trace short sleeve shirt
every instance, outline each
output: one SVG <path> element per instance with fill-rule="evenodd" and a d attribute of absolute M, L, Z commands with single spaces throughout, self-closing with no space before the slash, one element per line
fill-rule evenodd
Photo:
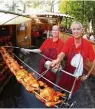
<path fill-rule="evenodd" d="M 47 38 L 49 39 L 46 39 L 40 48 L 40 49 L 42 52 L 46 49 L 53 48 L 55 48 L 57 52 L 57 55 L 60 53 L 64 45 L 64 42 L 60 39 L 59 39 L 55 42 L 53 42 L 52 38 Z"/>
<path fill-rule="evenodd" d="M 87 40 L 83 38 L 82 37 L 82 42 L 76 49 L 74 42 L 74 38 L 72 37 L 70 37 L 65 43 L 63 48 L 62 51 L 63 52 L 65 53 L 67 57 L 71 55 L 73 52 L 73 50 L 75 54 L 81 53 L 83 57 L 84 61 L 85 62 L 87 58 L 91 61 L 93 61 L 95 59 L 95 55 L 93 47 L 91 43 Z"/>

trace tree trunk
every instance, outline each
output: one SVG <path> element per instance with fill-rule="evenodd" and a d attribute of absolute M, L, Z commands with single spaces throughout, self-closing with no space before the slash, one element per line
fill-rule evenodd
<path fill-rule="evenodd" d="M 94 34 L 95 32 L 95 17 L 93 17 L 92 22 L 92 27 Z"/>

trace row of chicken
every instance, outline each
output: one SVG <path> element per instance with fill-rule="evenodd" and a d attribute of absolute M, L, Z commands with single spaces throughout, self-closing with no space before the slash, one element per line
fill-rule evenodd
<path fill-rule="evenodd" d="M 28 92 L 35 94 L 35 95 L 41 102 L 46 103 L 44 104 L 48 107 L 52 107 L 60 103 L 64 102 L 63 99 L 66 95 L 62 93 L 56 91 L 52 88 L 47 86 L 44 82 L 36 80 L 34 76 L 33 77 L 33 73 L 29 73 L 28 71 L 23 68 L 23 66 L 20 66 L 18 62 L 13 58 L 15 57 L 13 57 L 8 53 L 4 47 L 0 47 L 0 52 L 6 64 L 9 68 L 10 70 L 15 76 L 18 82 L 22 84 L 26 89 Z"/>
<path fill-rule="evenodd" d="M 9 67 L 5 64 L 5 62 L 2 57 L 0 53 L 0 88 L 3 89 L 1 88 L 5 82 L 6 80 L 7 82 L 7 80 L 10 75 L 9 71 L 10 72 L 11 71 L 7 68 Z M 11 45 L 11 42 L 7 42 L 6 46 L 7 45 Z M 12 53 L 12 50 L 8 50 L 8 51 Z M 2 38 L 1 36 L 0 39 Z M 1 42 L 0 44 L 2 44 Z M 3 39 L 4 39 L 4 38 L 3 37 Z M 2 41 L 3 41 L 3 40 L 2 39 Z"/>
<path fill-rule="evenodd" d="M 8 43 L 11 39 L 11 36 L 5 36 L 7 37 L 1 36 L 0 37 L 0 44 L 4 44 Z"/>

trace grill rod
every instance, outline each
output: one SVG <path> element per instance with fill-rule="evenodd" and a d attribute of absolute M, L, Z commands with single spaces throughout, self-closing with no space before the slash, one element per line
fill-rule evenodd
<path fill-rule="evenodd" d="M 1 47 L 10 48 L 15 48 L 22 49 L 20 47 L 12 46 L 3 46 Z"/>
<path fill-rule="evenodd" d="M 42 73 L 40 75 L 37 79 L 38 80 L 39 79 L 47 73 L 50 69 L 50 68 L 46 70 Z"/>

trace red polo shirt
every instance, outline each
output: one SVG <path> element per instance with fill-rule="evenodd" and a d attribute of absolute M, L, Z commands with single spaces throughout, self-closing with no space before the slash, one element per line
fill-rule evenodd
<path fill-rule="evenodd" d="M 56 59 L 58 54 L 60 53 L 64 45 L 64 43 L 59 39 L 55 42 L 54 43 L 52 38 L 47 38 L 49 39 L 46 39 L 40 48 L 40 49 L 43 53 L 44 55 L 52 59 Z M 49 80 L 53 82 L 54 84 L 56 81 L 56 74 L 50 71 L 49 71 L 43 76 L 45 77 Z M 43 57 L 40 62 L 40 64 L 39 68 L 40 66 L 39 71 L 40 74 L 46 70 L 44 66 L 44 64 L 46 61 L 45 57 L 44 59 Z M 49 87 L 53 87 L 53 85 L 47 81 L 41 78 L 40 80 L 41 80 L 46 83 Z"/>
<path fill-rule="evenodd" d="M 75 54 L 79 53 L 83 54 L 82 55 L 85 62 L 87 58 L 91 61 L 93 61 L 95 59 L 95 55 L 92 44 L 87 40 L 86 41 L 83 37 L 82 40 L 81 46 L 80 44 L 76 49 L 74 42 L 74 38 L 72 37 L 70 37 L 65 43 L 63 48 L 62 51 L 63 52 L 68 56 L 70 56 L 70 55 L 73 51 Z"/>
<path fill-rule="evenodd" d="M 56 48 L 57 52 L 57 55 L 60 53 L 64 45 L 64 42 L 60 39 L 59 39 L 55 42 L 54 43 L 52 38 L 47 38 L 49 39 L 46 39 L 40 48 L 40 49 L 42 52 L 46 49 L 52 48 Z"/>

